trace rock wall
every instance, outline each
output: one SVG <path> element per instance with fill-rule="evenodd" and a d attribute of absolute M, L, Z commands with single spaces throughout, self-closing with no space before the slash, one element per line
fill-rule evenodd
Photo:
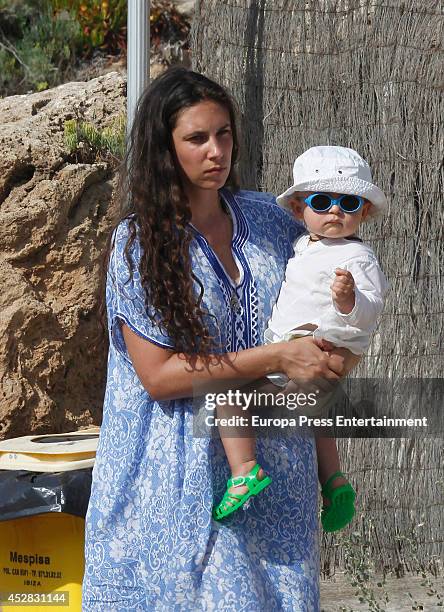
<path fill-rule="evenodd" d="M 33 433 L 70 431 L 100 421 L 105 378 L 106 356 L 97 315 L 98 282 L 104 245 L 110 229 L 115 205 L 111 197 L 116 180 L 112 167 L 106 163 L 79 164 L 66 152 L 63 141 L 64 121 L 74 118 L 84 119 L 102 128 L 111 124 L 118 115 L 125 112 L 125 82 L 118 73 L 109 73 L 92 81 L 69 83 L 41 93 L 5 98 L 0 102 L 0 439 Z"/>

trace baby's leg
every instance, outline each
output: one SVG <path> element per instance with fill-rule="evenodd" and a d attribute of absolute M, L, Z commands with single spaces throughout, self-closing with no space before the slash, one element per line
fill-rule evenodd
<path fill-rule="evenodd" d="M 336 472 L 341 471 L 339 456 L 335 439 L 327 437 L 316 437 L 316 445 L 318 465 L 318 475 L 321 486 L 328 480 L 330 476 Z M 344 358 L 344 375 L 348 374 L 359 362 L 360 357 L 343 348 L 338 347 L 328 352 L 331 354 L 336 354 Z M 347 479 L 343 477 L 336 477 L 332 484 L 332 489 L 348 483 Z M 330 500 L 323 496 L 323 504 L 326 508 L 331 504 Z"/>
<path fill-rule="evenodd" d="M 336 442 L 334 438 L 316 436 L 316 444 L 318 467 L 318 475 L 321 486 L 325 484 L 332 475 L 336 472 L 341 471 L 339 457 Z M 357 364 L 360 360 L 360 356 L 355 355 L 345 348 L 335 347 L 330 343 L 324 340 L 317 340 L 317 345 L 330 355 L 337 355 L 343 358 L 344 362 L 344 376 L 348 374 Z M 308 411 L 307 415 L 316 418 L 328 417 L 328 409 L 333 393 L 329 391 L 323 391 L 319 388 L 315 407 Z M 338 476 L 333 481 L 331 487 L 333 489 L 346 484 L 347 480 L 343 476 Z M 331 504 L 330 500 L 323 496 L 323 504 L 325 508 Z M 291 341 L 298 341 L 297 336 Z M 291 381 L 290 385 L 294 383 L 298 381 Z"/>
<path fill-rule="evenodd" d="M 244 476 L 248 474 L 255 466 L 257 462 L 256 457 L 256 444 L 251 425 L 250 415 L 248 410 L 244 410 L 241 405 L 230 406 L 222 405 L 217 405 L 216 409 L 217 419 L 230 419 L 231 426 L 218 423 L 219 432 L 231 471 L 231 477 Z M 227 489 L 236 495 L 242 495 L 248 491 L 247 485 L 235 486 Z M 257 479 L 261 480 L 266 476 L 261 467 L 257 474 Z"/>
<path fill-rule="evenodd" d="M 318 476 L 321 486 L 327 481 L 330 476 L 336 472 L 341 470 L 339 457 L 335 438 L 321 437 L 316 437 L 316 445 L 318 465 Z M 339 477 L 334 480 L 334 488 L 348 482 L 345 478 Z M 329 505 L 330 501 L 323 497 L 323 502 L 325 506 Z"/>
<path fill-rule="evenodd" d="M 340 470 L 339 458 L 336 443 L 333 438 L 323 437 L 317 437 L 316 440 L 318 460 L 318 472 L 321 485 L 327 480 L 329 476 L 335 472 Z M 358 363 L 361 357 L 353 354 L 345 348 L 338 347 L 328 352 L 332 355 L 338 355 L 344 358 L 344 376 L 347 375 Z M 319 399 L 320 402 L 324 401 L 324 405 L 328 404 L 332 394 L 327 394 L 323 396 L 321 395 Z M 336 487 L 344 483 L 338 479 L 335 483 Z"/>
<path fill-rule="evenodd" d="M 221 405 L 217 405 L 216 410 L 218 420 L 218 429 L 231 470 L 233 476 L 242 475 L 241 473 L 248 465 L 253 464 L 247 471 L 256 464 L 256 446 L 254 437 L 250 422 L 250 414 L 239 405 L 231 406 Z M 226 425 L 221 423 L 219 419 L 226 419 L 227 423 L 232 423 Z"/>

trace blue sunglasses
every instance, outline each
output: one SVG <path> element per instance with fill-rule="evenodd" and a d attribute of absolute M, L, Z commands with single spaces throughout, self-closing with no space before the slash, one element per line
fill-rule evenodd
<path fill-rule="evenodd" d="M 341 210 L 345 213 L 354 213 L 359 211 L 362 207 L 364 203 L 364 199 L 361 196 L 344 194 L 337 198 L 334 198 L 330 195 L 326 193 L 314 193 L 303 200 L 312 210 L 319 213 L 329 211 L 333 205 L 338 205 Z"/>

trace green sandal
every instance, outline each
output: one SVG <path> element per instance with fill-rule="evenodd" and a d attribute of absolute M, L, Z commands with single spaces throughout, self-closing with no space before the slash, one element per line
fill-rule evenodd
<path fill-rule="evenodd" d="M 212 514 L 214 520 L 220 520 L 228 516 L 244 505 L 247 500 L 252 496 L 256 495 L 272 482 L 271 477 L 265 476 L 262 480 L 258 480 L 257 474 L 261 467 L 258 463 L 253 468 L 247 475 L 230 478 L 227 482 L 227 489 L 220 503 L 216 506 L 214 506 Z M 236 487 L 246 485 L 248 489 L 247 493 L 237 495 L 227 490 L 231 487 Z"/>
<path fill-rule="evenodd" d="M 329 532 L 333 532 L 341 529 L 351 522 L 355 514 L 354 502 L 357 494 L 350 483 L 340 486 L 332 490 L 331 484 L 338 477 L 345 477 L 342 472 L 338 471 L 329 477 L 327 481 L 323 486 L 321 491 L 323 496 L 330 500 L 331 504 L 328 506 L 323 506 L 321 514 L 321 521 L 324 531 Z"/>

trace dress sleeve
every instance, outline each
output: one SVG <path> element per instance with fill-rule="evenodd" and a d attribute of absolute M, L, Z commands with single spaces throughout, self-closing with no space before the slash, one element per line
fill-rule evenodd
<path fill-rule="evenodd" d="M 113 235 L 113 246 L 108 265 L 106 292 L 107 314 L 110 338 L 110 342 L 126 361 L 131 363 L 121 329 L 121 325 L 125 324 L 141 337 L 160 347 L 168 349 L 175 349 L 172 341 L 160 324 L 158 315 L 145 303 L 145 293 L 142 285 L 139 271 L 140 253 L 140 246 L 137 236 L 128 253 L 132 270 L 132 279 L 130 272 L 128 261 L 124 252 L 129 235 L 128 222 L 124 221 L 118 226 Z M 149 314 L 154 315 L 154 321 L 150 318 Z"/>

